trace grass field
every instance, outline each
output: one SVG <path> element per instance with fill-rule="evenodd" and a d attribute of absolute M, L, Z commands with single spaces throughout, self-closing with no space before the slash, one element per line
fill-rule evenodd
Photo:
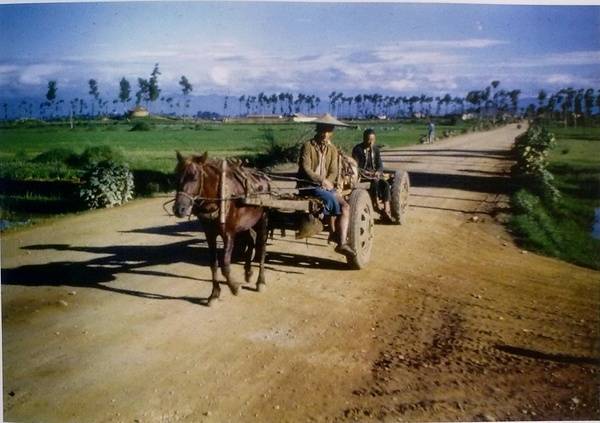
<path fill-rule="evenodd" d="M 66 124 L 52 125 L 36 128 L 0 128 L 0 162 L 6 162 L 18 158 L 30 159 L 43 152 L 55 148 L 66 148 L 80 154 L 86 147 L 102 145 L 107 145 L 121 149 L 132 168 L 168 172 L 172 171 L 175 164 L 175 150 L 187 153 L 208 151 L 212 154 L 220 156 L 234 156 L 255 154 L 265 149 L 265 131 L 271 129 L 277 142 L 292 143 L 310 138 L 314 129 L 313 125 L 301 124 L 273 124 L 267 125 L 257 124 L 199 123 L 163 123 L 159 122 L 152 123 L 151 131 L 130 132 L 132 125 L 125 123 L 84 123 L 71 130 Z M 348 148 L 360 141 L 362 130 L 370 126 L 376 130 L 379 144 L 394 147 L 416 143 L 426 131 L 426 123 L 368 122 L 360 122 L 361 129 L 348 129 L 344 128 L 336 130 L 334 142 L 343 148 Z M 463 122 L 456 125 L 438 125 L 437 133 L 441 135 L 446 130 L 460 131 L 465 126 Z"/>
<path fill-rule="evenodd" d="M 43 219 L 48 216 L 82 210 L 78 200 L 78 183 L 87 162 L 82 159 L 90 148 L 111 147 L 113 155 L 123 159 L 133 171 L 137 196 L 172 190 L 172 173 L 176 163 L 175 149 L 185 154 L 208 152 L 215 156 L 244 156 L 255 159 L 254 163 L 271 163 L 277 160 L 278 151 L 295 150 L 287 148 L 310 138 L 314 132 L 314 125 L 295 123 L 243 123 L 199 122 L 153 118 L 134 121 L 78 121 L 72 130 L 67 122 L 43 122 L 39 121 L 5 122 L 0 128 L 0 178 L 3 182 L 0 192 L 0 219 L 9 226 L 11 222 Z M 354 145 L 361 141 L 362 131 L 368 127 L 376 130 L 379 146 L 396 147 L 417 143 L 426 132 L 426 121 L 360 121 L 355 128 L 338 128 L 334 135 L 334 143 L 348 153 Z M 448 120 L 436 122 L 438 138 L 450 132 L 454 135 L 472 128 L 473 123 L 458 121 L 454 125 Z M 142 123 L 148 130 L 132 131 L 133 126 Z M 276 143 L 278 148 L 269 150 L 269 140 Z M 65 159 L 68 155 L 76 157 L 74 161 Z"/>
<path fill-rule="evenodd" d="M 556 135 L 556 147 L 550 152 L 548 169 L 555 177 L 554 185 L 561 191 L 561 197 L 555 204 L 539 199 L 537 205 L 530 214 L 513 216 L 511 224 L 521 238 L 525 247 L 581 265 L 598 269 L 600 268 L 600 240 L 592 238 L 591 233 L 596 208 L 600 207 L 600 127 L 565 128 L 560 125 L 550 125 L 548 129 Z"/>

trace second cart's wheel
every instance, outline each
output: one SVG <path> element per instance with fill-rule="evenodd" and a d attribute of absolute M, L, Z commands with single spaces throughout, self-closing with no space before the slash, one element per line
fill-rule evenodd
<path fill-rule="evenodd" d="M 356 257 L 348 257 L 348 262 L 353 268 L 361 269 L 365 267 L 370 259 L 374 236 L 374 227 L 373 208 L 370 196 L 366 190 L 362 189 L 355 189 L 351 194 L 349 199 L 350 211 L 350 215 L 348 233 L 348 243 L 353 248 L 356 253 Z"/>
<path fill-rule="evenodd" d="M 408 211 L 408 204 L 410 185 L 409 174 L 405 171 L 395 171 L 394 180 L 391 189 L 391 211 L 393 220 L 397 224 L 406 224 L 406 215 Z"/>

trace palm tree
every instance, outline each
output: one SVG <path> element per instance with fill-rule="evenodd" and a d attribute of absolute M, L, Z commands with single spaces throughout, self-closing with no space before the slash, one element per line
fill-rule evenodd
<path fill-rule="evenodd" d="M 543 104 L 547 97 L 547 92 L 542 89 L 541 89 L 538 94 L 538 98 L 537 96 L 539 107 L 538 105 L 540 112 L 543 108 Z"/>
<path fill-rule="evenodd" d="M 588 88 L 585 92 L 584 97 L 584 101 L 585 105 L 586 115 L 588 118 L 592 116 L 592 114 L 594 103 L 594 89 L 592 88 Z"/>
<path fill-rule="evenodd" d="M 511 90 L 508 94 L 510 98 L 511 103 L 513 112 L 513 114 L 517 114 L 518 100 L 519 96 L 522 90 L 516 89 L 515 90 Z"/>
<path fill-rule="evenodd" d="M 181 86 L 181 90 L 185 100 L 186 108 L 189 108 L 189 104 L 188 95 L 193 91 L 193 87 L 192 85 L 186 76 L 182 75 L 178 83 Z M 177 102 L 177 106 L 179 109 L 179 102 Z"/>
<path fill-rule="evenodd" d="M 466 101 L 472 105 L 471 109 L 469 110 L 474 110 L 475 106 L 480 104 L 480 91 L 476 90 L 475 90 L 467 92 Z"/>
<path fill-rule="evenodd" d="M 88 94 L 92 96 L 93 100 L 92 101 L 92 116 L 94 116 L 94 109 L 95 103 L 99 101 L 99 93 L 97 81 L 94 79 L 90 79 L 88 82 L 89 87 L 89 91 Z"/>

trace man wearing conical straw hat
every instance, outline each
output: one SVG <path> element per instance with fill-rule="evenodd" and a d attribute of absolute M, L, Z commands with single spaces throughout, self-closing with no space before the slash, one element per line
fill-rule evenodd
<path fill-rule="evenodd" d="M 316 131 L 314 137 L 303 144 L 300 154 L 298 178 L 307 182 L 298 184 L 302 187 L 308 188 L 304 193 L 315 196 L 322 200 L 325 206 L 324 213 L 330 220 L 330 227 L 332 231 L 332 236 L 337 242 L 336 252 L 352 257 L 356 254 L 347 242 L 350 206 L 337 190 L 334 184 L 338 176 L 338 151 L 331 141 L 335 127 L 346 127 L 350 126 L 336 119 L 327 113 L 323 116 L 309 123 L 316 124 Z"/>

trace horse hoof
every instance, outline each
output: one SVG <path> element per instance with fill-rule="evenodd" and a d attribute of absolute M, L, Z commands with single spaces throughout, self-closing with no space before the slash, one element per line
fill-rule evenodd
<path fill-rule="evenodd" d="M 235 296 L 237 296 L 239 294 L 240 286 L 239 284 L 229 284 L 229 286 L 231 293 Z"/>
<path fill-rule="evenodd" d="M 265 283 L 263 282 L 256 284 L 256 288 L 258 292 L 261 292 L 265 290 Z"/>
<path fill-rule="evenodd" d="M 246 283 L 250 282 L 251 278 L 252 280 L 253 272 L 248 272 L 246 273 L 245 274 L 245 281 Z"/>

